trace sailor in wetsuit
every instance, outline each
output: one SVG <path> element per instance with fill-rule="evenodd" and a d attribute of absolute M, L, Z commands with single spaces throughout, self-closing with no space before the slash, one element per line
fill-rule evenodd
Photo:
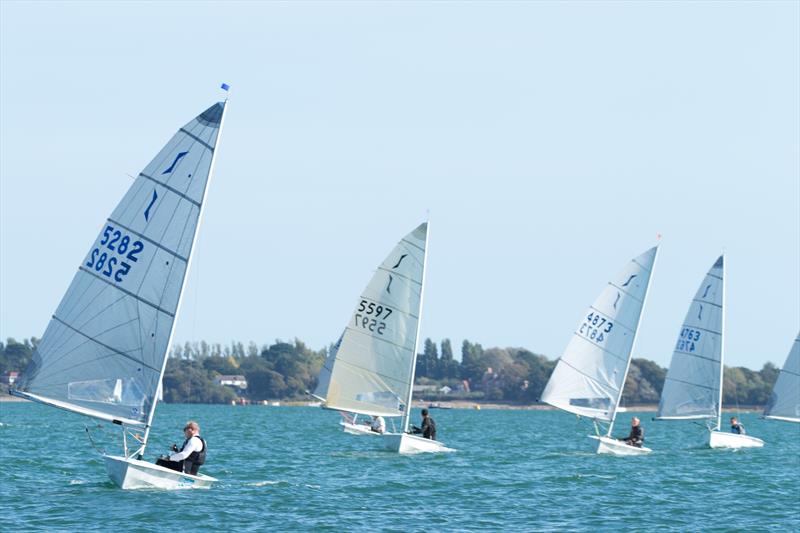
<path fill-rule="evenodd" d="M 174 443 L 172 447 L 173 453 L 166 457 L 162 457 L 157 460 L 156 464 L 168 468 L 193 475 L 197 475 L 200 466 L 204 464 L 206 455 L 206 443 L 203 438 L 199 436 L 200 430 L 199 425 L 194 421 L 188 421 L 184 429 L 184 434 L 186 439 L 180 449 Z"/>
<path fill-rule="evenodd" d="M 636 447 L 642 447 L 644 440 L 644 433 L 643 429 L 640 425 L 640 419 L 637 417 L 633 417 L 631 421 L 631 429 L 630 433 L 626 438 L 622 439 L 625 443 L 625 444 Z"/>
<path fill-rule="evenodd" d="M 730 420 L 731 424 L 731 432 L 735 434 L 745 435 L 746 433 L 745 429 L 743 425 L 739 423 L 736 417 L 732 417 Z"/>
<path fill-rule="evenodd" d="M 436 426 L 434 420 L 429 416 L 427 408 L 423 408 L 421 412 L 423 418 L 421 428 L 412 425 L 412 434 L 421 434 L 425 439 L 436 440 Z"/>

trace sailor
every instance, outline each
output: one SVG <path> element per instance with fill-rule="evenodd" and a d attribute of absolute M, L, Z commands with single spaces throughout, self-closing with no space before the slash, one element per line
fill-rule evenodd
<path fill-rule="evenodd" d="M 189 421 L 184 428 L 184 434 L 186 438 L 180 449 L 174 443 L 171 448 L 173 453 L 166 457 L 159 458 L 155 464 L 193 475 L 197 475 L 200 466 L 205 463 L 206 453 L 207 448 L 205 440 L 199 435 L 200 431 L 198 423 L 194 421 Z"/>
<path fill-rule="evenodd" d="M 731 417 L 730 421 L 731 423 L 731 432 L 735 434 L 745 435 L 746 433 L 744 426 L 740 423 L 738 421 L 736 417 Z"/>
<path fill-rule="evenodd" d="M 412 426 L 412 434 L 421 434 L 425 439 L 436 440 L 436 426 L 434 420 L 429 415 L 427 408 L 423 408 L 421 412 L 422 418 L 423 416 L 421 427 Z"/>
<path fill-rule="evenodd" d="M 371 431 L 382 434 L 386 432 L 386 426 L 384 418 L 381 416 L 373 416 L 372 421 L 370 427 Z"/>
<path fill-rule="evenodd" d="M 628 445 L 636 447 L 642 447 L 644 440 L 644 431 L 640 424 L 640 419 L 637 417 L 633 417 L 631 421 L 631 430 L 629 436 L 622 440 Z"/>

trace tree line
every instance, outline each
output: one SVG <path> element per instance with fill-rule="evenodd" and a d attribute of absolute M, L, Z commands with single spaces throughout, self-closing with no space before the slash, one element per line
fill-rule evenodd
<path fill-rule="evenodd" d="M 312 350 L 298 338 L 291 342 L 278 341 L 260 346 L 253 343 L 210 344 L 204 341 L 174 346 L 170 353 L 163 381 L 164 401 L 172 403 L 226 403 L 241 398 L 253 401 L 310 399 L 306 392 L 315 390 L 318 375 L 329 349 Z M 461 358 L 456 360 L 450 339 L 443 340 L 438 344 L 427 338 L 417 359 L 415 383 L 425 389 L 414 397 L 435 401 L 453 398 L 525 404 L 537 403 L 557 362 L 523 348 L 483 348 L 481 344 L 463 340 L 461 347 Z M 780 369 L 768 362 L 759 372 L 742 367 L 725 367 L 723 404 L 728 405 L 762 406 L 768 399 Z M 637 358 L 632 360 L 623 395 L 623 405 L 650 404 L 658 402 L 667 369 L 648 359 Z M 5 343 L 0 342 L 0 377 L 14 371 L 21 373 L 26 367 L 38 342 L 36 337 L 19 342 L 10 337 Z M 217 378 L 222 375 L 240 375 L 245 377 L 248 387 L 243 390 L 217 384 Z M 445 385 L 452 390 L 446 394 L 440 391 Z"/>

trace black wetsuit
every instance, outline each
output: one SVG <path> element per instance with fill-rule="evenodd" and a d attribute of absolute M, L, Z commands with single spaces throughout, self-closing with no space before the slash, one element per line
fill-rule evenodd
<path fill-rule="evenodd" d="M 422 426 L 420 431 L 423 437 L 427 439 L 436 440 L 436 427 L 435 422 L 429 415 L 423 419 Z"/>
<path fill-rule="evenodd" d="M 746 433 L 743 425 L 742 425 L 738 423 L 736 424 L 732 424 L 731 427 L 731 432 L 735 434 L 740 434 L 744 435 Z"/>
<path fill-rule="evenodd" d="M 629 445 L 637 447 L 642 447 L 644 439 L 644 432 L 641 426 L 632 426 L 629 436 L 624 439 L 624 442 Z"/>

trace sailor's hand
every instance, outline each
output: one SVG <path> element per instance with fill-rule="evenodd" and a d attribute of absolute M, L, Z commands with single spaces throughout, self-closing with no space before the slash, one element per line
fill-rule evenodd
<path fill-rule="evenodd" d="M 177 452 L 178 451 L 177 446 L 178 445 L 174 444 L 171 446 L 171 450 L 174 452 Z"/>

